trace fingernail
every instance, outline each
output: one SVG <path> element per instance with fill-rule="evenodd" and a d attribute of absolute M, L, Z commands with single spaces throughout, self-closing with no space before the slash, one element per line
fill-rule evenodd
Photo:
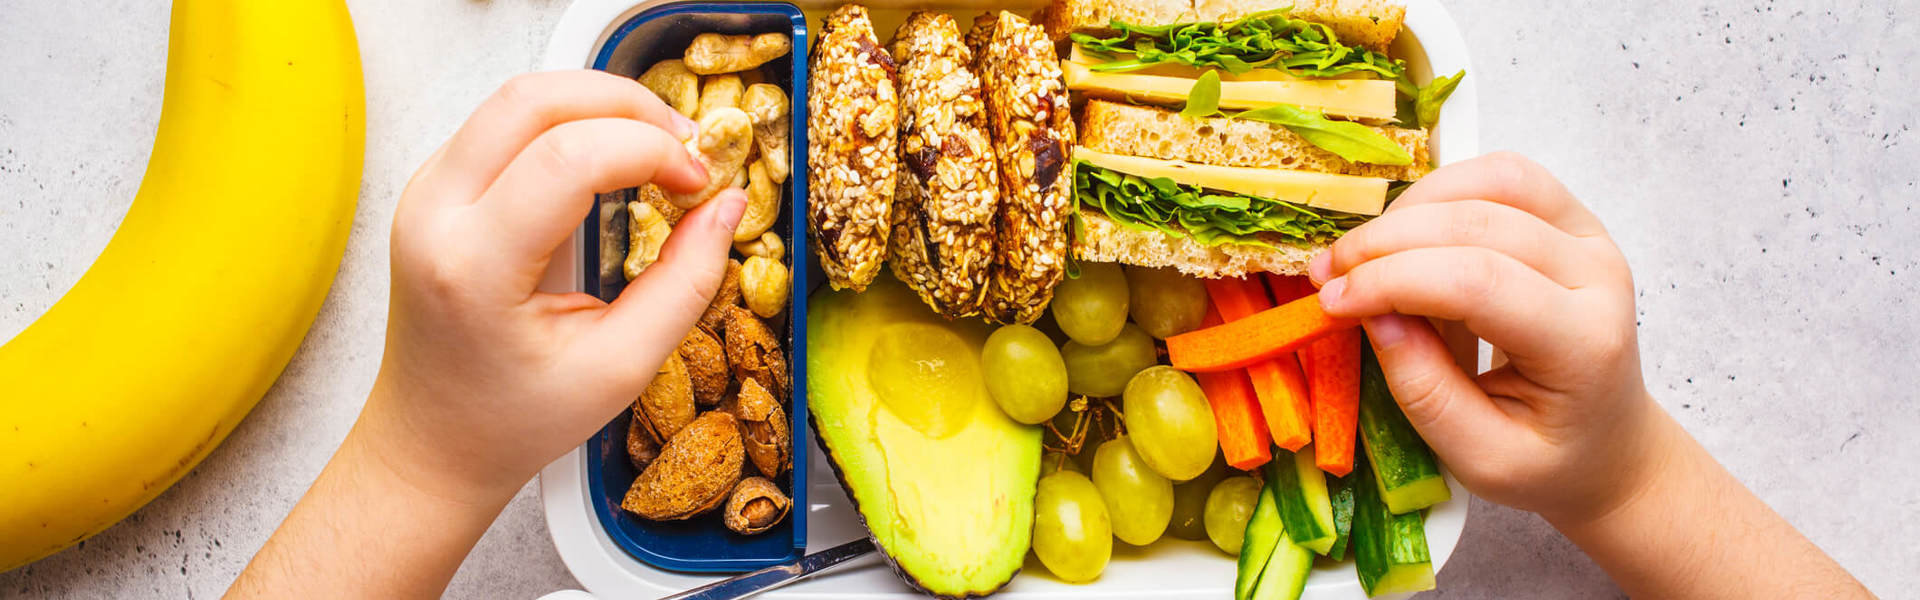
<path fill-rule="evenodd" d="M 1314 256 L 1308 263 L 1308 274 L 1311 280 L 1317 284 L 1327 281 L 1331 276 L 1331 256 L 1329 251 L 1322 251 Z"/>
<path fill-rule="evenodd" d="M 722 195 L 721 199 L 724 203 L 720 207 L 719 224 L 725 232 L 731 233 L 735 231 L 743 215 L 745 207 L 745 196 L 740 193 L 729 192 Z"/>
<path fill-rule="evenodd" d="M 1404 317 L 1397 315 L 1380 315 L 1382 316 L 1367 317 L 1362 320 L 1363 325 L 1372 344 L 1377 348 L 1385 348 L 1393 346 L 1407 335 L 1407 324 Z"/>
<path fill-rule="evenodd" d="M 670 120 L 674 135 L 681 141 L 692 139 L 698 133 L 698 127 L 696 123 L 688 117 L 677 112 L 672 112 L 670 115 Z"/>
<path fill-rule="evenodd" d="M 1336 307 L 1345 291 L 1346 283 L 1344 276 L 1326 281 L 1321 287 L 1318 293 L 1319 300 L 1323 309 Z"/>

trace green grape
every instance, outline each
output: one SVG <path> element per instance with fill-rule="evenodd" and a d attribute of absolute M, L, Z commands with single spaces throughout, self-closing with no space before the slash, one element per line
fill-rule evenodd
<path fill-rule="evenodd" d="M 1177 538 L 1189 540 L 1204 540 L 1208 538 L 1203 518 L 1206 501 L 1215 484 L 1226 476 L 1226 466 L 1216 451 L 1216 459 L 1210 467 L 1199 476 L 1187 481 L 1174 483 L 1174 506 L 1168 533 Z"/>
<path fill-rule="evenodd" d="M 1099 577 L 1111 558 L 1113 535 L 1108 510 L 1097 487 L 1084 475 L 1071 471 L 1060 471 L 1040 479 L 1036 490 L 1032 546 L 1034 553 L 1054 575 L 1069 583 L 1087 583 Z"/>
<path fill-rule="evenodd" d="M 1172 268 L 1150 268 L 1128 266 L 1126 270 L 1126 277 L 1131 293 L 1130 311 L 1133 321 L 1154 338 L 1163 339 L 1199 328 L 1206 312 L 1209 300 L 1204 284 L 1200 279 L 1185 275 Z"/>
<path fill-rule="evenodd" d="M 1072 339 L 1086 345 L 1098 345 L 1107 343 L 1116 337 L 1127 320 L 1129 309 L 1129 291 L 1126 277 L 1119 266 L 1111 263 L 1087 263 L 1082 265 L 1080 277 L 1063 280 L 1055 289 L 1051 305 L 1051 311 L 1059 327 Z"/>
<path fill-rule="evenodd" d="M 1039 477 L 1044 478 L 1053 473 L 1061 470 L 1077 472 L 1082 471 L 1081 466 L 1074 461 L 1072 456 L 1058 451 L 1046 451 L 1043 455 Z"/>
<path fill-rule="evenodd" d="M 1030 326 L 1014 324 L 1001 327 L 988 337 L 982 349 L 982 366 L 988 392 L 1008 416 L 1024 424 L 1039 424 L 1059 413 L 1067 398 L 1068 382 L 1066 367 L 1059 351 L 1045 334 Z"/>
<path fill-rule="evenodd" d="M 1244 542 L 1245 529 L 1254 510 L 1261 490 L 1261 483 L 1250 476 L 1236 476 L 1224 479 L 1214 486 L 1207 498 L 1204 511 L 1204 522 L 1207 535 L 1217 547 L 1230 554 L 1238 555 Z"/>
<path fill-rule="evenodd" d="M 1127 324 L 1118 336 L 1108 343 L 1096 346 L 1085 345 L 1072 340 L 1062 346 L 1061 351 L 1068 374 L 1068 388 L 1071 393 L 1095 397 L 1108 397 L 1119 396 L 1135 373 L 1154 365 L 1158 359 L 1153 340 L 1137 326 Z"/>
<path fill-rule="evenodd" d="M 1093 466 L 1092 479 L 1104 500 L 1111 518 L 1114 535 L 1124 542 L 1139 546 L 1150 544 L 1162 535 L 1170 522 L 1173 503 L 1172 482 L 1147 466 L 1126 436 L 1104 442 L 1097 451 Z"/>
<path fill-rule="evenodd" d="M 1202 390 L 1190 375 L 1163 365 L 1148 368 L 1135 375 L 1125 387 L 1122 410 L 1126 428 L 1138 451 L 1148 465 L 1168 479 L 1182 481 L 1194 478 L 1206 470 L 1217 453 L 1218 441 L 1213 412 Z"/>

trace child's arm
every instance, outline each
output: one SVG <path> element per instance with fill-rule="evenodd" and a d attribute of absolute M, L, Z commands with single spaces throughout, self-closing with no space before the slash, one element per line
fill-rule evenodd
<path fill-rule="evenodd" d="M 730 191 L 687 214 L 675 229 L 658 262 L 610 305 L 585 294 L 548 294 L 535 291 L 551 255 L 583 221 L 597 193 L 653 182 L 673 191 L 693 191 L 708 178 L 681 146 L 694 127 L 633 81 L 592 71 L 523 75 L 502 88 L 414 175 L 397 206 L 391 240 L 392 295 L 383 365 L 360 418 L 309 491 L 228 592 L 231 597 L 436 597 L 501 508 L 539 469 L 588 437 L 635 400 L 704 309 L 723 275 L 725 257 L 745 199 Z"/>
<path fill-rule="evenodd" d="M 1412 422 L 1465 486 L 1486 499 L 1541 514 L 1595 559 L 1631 596 L 1652 598 L 1869 597 L 1860 584 L 1737 481 L 1653 401 L 1642 380 L 1635 330 L 1634 290 L 1627 264 L 1598 219 L 1543 168 L 1514 154 L 1497 154 L 1440 169 L 1407 191 L 1383 216 L 1353 231 L 1311 264 L 1312 277 L 1324 284 L 1319 297 L 1329 314 L 1362 318 L 1395 395 Z M 1422 317 L 1459 321 L 1508 355 L 1511 364 L 1476 377 L 1459 369 L 1433 328 Z"/>

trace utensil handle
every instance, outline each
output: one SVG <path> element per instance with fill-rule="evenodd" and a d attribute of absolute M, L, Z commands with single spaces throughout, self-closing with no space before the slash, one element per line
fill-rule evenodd
<path fill-rule="evenodd" d="M 662 599 L 667 600 L 729 600 L 748 597 L 801 580 L 852 559 L 874 551 L 875 547 L 870 539 L 863 538 L 805 556 L 792 564 L 769 567 L 723 580 Z"/>

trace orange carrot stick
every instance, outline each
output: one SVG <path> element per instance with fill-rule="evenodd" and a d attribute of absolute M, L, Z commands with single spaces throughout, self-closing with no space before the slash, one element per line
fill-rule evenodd
<path fill-rule="evenodd" d="M 1265 279 L 1275 301 L 1283 304 L 1314 293 L 1316 289 L 1309 278 L 1303 275 L 1288 276 L 1271 273 L 1265 273 Z"/>
<path fill-rule="evenodd" d="M 1212 406 L 1223 456 L 1229 465 L 1242 470 L 1254 470 L 1271 460 L 1271 439 L 1251 381 L 1244 371 L 1225 371 L 1195 374 L 1198 383 Z M 1217 325 L 1221 322 L 1216 310 L 1209 306 L 1203 326 Z"/>
<path fill-rule="evenodd" d="M 1261 407 L 1268 431 L 1275 443 L 1291 451 L 1299 449 L 1310 443 L 1312 432 L 1310 397 L 1306 381 L 1296 357 L 1283 354 L 1249 364 L 1246 370 Z M 1230 322 L 1245 318 L 1272 307 L 1263 284 L 1253 277 L 1206 280 L 1212 303 L 1222 318 Z"/>
<path fill-rule="evenodd" d="M 1328 333 L 1357 326 L 1357 320 L 1334 318 L 1324 312 L 1315 294 L 1217 326 L 1198 330 L 1168 338 L 1166 344 L 1172 365 L 1178 369 L 1190 372 L 1210 372 L 1243 368 L 1266 359 L 1294 352 L 1313 340 Z"/>
<path fill-rule="evenodd" d="M 1355 431 L 1357 425 L 1361 348 L 1361 335 L 1358 327 L 1332 333 L 1312 342 L 1299 352 L 1300 360 L 1306 367 L 1313 410 L 1313 434 L 1316 464 L 1323 471 L 1340 476 L 1350 473 L 1354 465 Z"/>

